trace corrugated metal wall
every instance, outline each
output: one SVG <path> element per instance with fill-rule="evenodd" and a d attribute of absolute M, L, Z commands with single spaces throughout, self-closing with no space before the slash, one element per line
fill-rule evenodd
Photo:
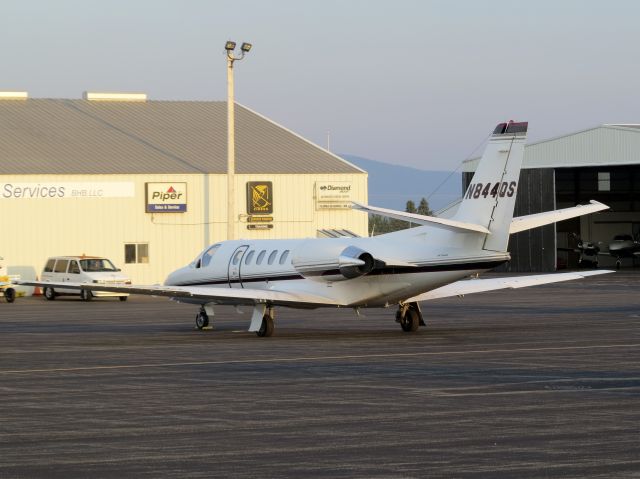
<path fill-rule="evenodd" d="M 638 163 L 637 153 L 640 149 L 640 129 L 638 128 L 609 125 L 604 125 L 595 128 L 566 135 L 560 137 L 533 143 L 526 146 L 523 164 L 525 168 L 550 168 L 634 164 Z"/>
<path fill-rule="evenodd" d="M 508 248 L 512 258 L 510 262 L 495 271 L 523 272 L 550 272 L 555 271 L 556 255 L 556 248 L 555 225 L 549 225 L 511 235 Z M 525 169 L 521 170 L 515 208 L 514 216 L 522 216 L 555 209 L 554 169 Z M 469 172 L 463 172 L 463 192 L 471 182 L 473 173 Z"/>

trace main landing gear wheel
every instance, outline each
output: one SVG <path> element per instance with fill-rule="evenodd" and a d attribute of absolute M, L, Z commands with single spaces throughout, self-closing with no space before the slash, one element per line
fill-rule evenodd
<path fill-rule="evenodd" d="M 87 301 L 87 302 L 92 300 L 93 296 L 92 292 L 88 290 L 82 289 L 81 288 L 80 295 L 80 296 L 83 301 Z"/>
<path fill-rule="evenodd" d="M 274 320 L 272 316 L 266 313 L 263 317 L 260 329 L 256 332 L 257 336 L 262 337 L 269 337 L 273 335 L 274 329 Z"/>
<path fill-rule="evenodd" d="M 195 321 L 197 329 L 201 330 L 208 326 L 209 324 L 209 318 L 205 310 L 203 309 L 197 313 Z"/>
<path fill-rule="evenodd" d="M 56 296 L 56 294 L 53 288 L 47 287 L 46 286 L 43 290 L 43 294 L 46 299 L 52 301 L 50 300 L 55 300 Z"/>
<path fill-rule="evenodd" d="M 406 332 L 416 332 L 420 326 L 425 324 L 419 307 L 417 303 L 408 303 L 410 304 L 401 305 L 396 314 L 396 321 L 400 323 L 402 330 Z"/>

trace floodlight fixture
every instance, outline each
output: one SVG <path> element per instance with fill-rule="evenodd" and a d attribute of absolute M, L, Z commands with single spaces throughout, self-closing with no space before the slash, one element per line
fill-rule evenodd
<path fill-rule="evenodd" d="M 243 42 L 241 46 L 241 48 L 242 52 L 247 53 L 251 50 L 252 46 L 252 44 L 251 43 Z"/>
<path fill-rule="evenodd" d="M 225 45 L 225 50 L 230 53 L 231 52 L 236 48 L 236 43 L 232 41 L 227 41 Z"/>

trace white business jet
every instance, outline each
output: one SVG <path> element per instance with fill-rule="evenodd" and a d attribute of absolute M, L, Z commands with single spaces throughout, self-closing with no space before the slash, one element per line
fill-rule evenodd
<path fill-rule="evenodd" d="M 274 308 L 279 306 L 297 308 L 340 307 L 346 308 L 397 307 L 396 320 L 405 332 L 415 332 L 424 322 L 418 302 L 434 299 L 505 288 L 517 288 L 580 278 L 611 271 L 597 271 L 483 279 L 464 279 L 508 262 L 511 256 L 506 252 L 509 234 L 609 208 L 597 202 L 565 209 L 513 218 L 513 214 L 528 124 L 509 122 L 496 127 L 456 214 L 450 219 L 418 215 L 357 204 L 353 206 L 357 209 L 417 223 L 419 227 L 366 238 L 289 239 L 275 240 L 234 240 L 217 243 L 202 251 L 192 263 L 171 273 L 162 286 L 111 285 L 20 281 L 26 285 L 32 285 L 167 296 L 179 302 L 202 305 L 195 322 L 199 329 L 208 326 L 215 304 L 250 305 L 253 309 L 249 330 L 261 337 L 271 336 L 274 330 Z"/>

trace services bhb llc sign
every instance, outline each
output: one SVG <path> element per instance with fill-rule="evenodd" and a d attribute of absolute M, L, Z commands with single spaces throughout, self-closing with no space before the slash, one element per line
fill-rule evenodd
<path fill-rule="evenodd" d="M 187 183 L 175 183 L 163 182 L 161 183 L 145 183 L 146 199 L 146 213 L 178 213 L 187 211 Z"/>
<path fill-rule="evenodd" d="M 135 193 L 134 182 L 53 182 L 25 183 L 21 182 L 15 183 L 10 183 L 0 183 L 0 199 L 21 200 L 43 199 L 45 200 L 70 199 L 111 198 L 127 198 L 134 197 Z"/>

